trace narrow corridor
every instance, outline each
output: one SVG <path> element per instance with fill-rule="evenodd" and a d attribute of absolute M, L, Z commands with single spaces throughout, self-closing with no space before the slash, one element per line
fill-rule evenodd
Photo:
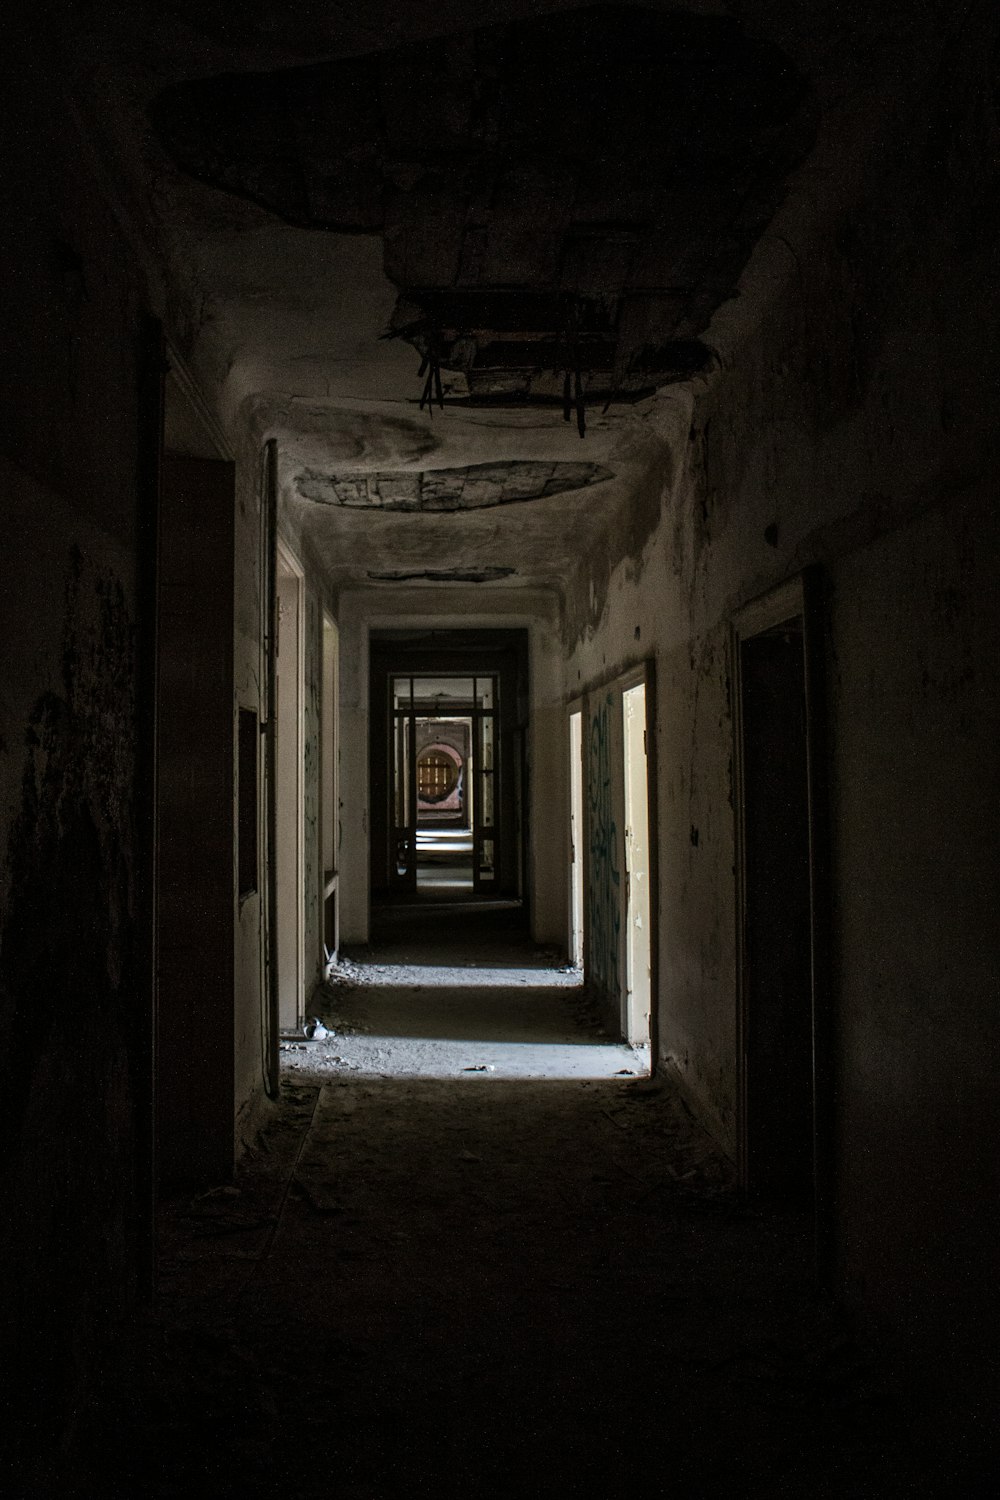
<path fill-rule="evenodd" d="M 364 1500 L 393 1496 L 878 1496 L 949 1493 L 919 1468 L 901 1401 L 844 1322 L 812 1292 L 809 1228 L 801 1219 L 747 1209 L 734 1197 L 731 1171 L 668 1086 L 627 1072 L 607 1077 L 609 1048 L 570 974 L 561 973 L 500 916 L 450 920 L 450 969 L 422 969 L 418 926 L 404 924 L 361 962 L 346 964 L 328 993 L 329 1037 L 286 1050 L 280 1111 L 232 1185 L 169 1205 L 162 1226 L 159 1315 L 149 1330 L 149 1383 L 107 1441 L 94 1428 L 95 1462 L 105 1484 L 108 1452 L 124 1467 L 101 1493 L 175 1497 L 198 1486 L 219 1495 L 341 1496 Z M 445 1054 L 443 1076 L 429 1076 L 449 1024 L 488 1012 L 518 1035 L 514 994 L 527 974 L 545 995 L 532 1042 L 525 1028 L 518 1043 L 533 1055 L 596 1057 L 595 1078 L 502 1076 Z M 462 1057 L 502 1056 L 486 1033 L 465 1024 Z M 470 931 L 478 934 L 478 974 L 458 966 Z M 383 983 L 422 970 L 421 990 Z"/>

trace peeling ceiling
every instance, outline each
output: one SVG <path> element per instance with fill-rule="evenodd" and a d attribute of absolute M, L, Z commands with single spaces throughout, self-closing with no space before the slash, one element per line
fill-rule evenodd
<path fill-rule="evenodd" d="M 301 68 L 201 78 L 164 90 L 150 107 L 154 131 L 176 165 L 191 176 L 259 204 L 289 224 L 321 231 L 380 235 L 384 274 L 400 293 L 385 333 L 409 341 L 421 356 L 422 403 L 559 404 L 585 435 L 587 403 L 635 399 L 703 367 L 710 353 L 697 337 L 734 286 L 753 245 L 780 197 L 783 178 L 807 150 L 814 131 L 809 89 L 777 47 L 751 35 L 731 17 L 602 5 L 479 28 L 369 55 Z"/>
<path fill-rule="evenodd" d="M 168 268 L 183 353 L 228 422 L 247 417 L 258 437 L 276 437 L 285 514 L 329 570 L 331 584 L 463 581 L 562 588 L 587 550 L 604 546 L 670 460 L 661 435 L 662 394 L 712 361 L 709 328 L 816 135 L 815 80 L 802 65 L 819 25 L 813 17 L 792 57 L 773 35 L 794 37 L 776 0 L 577 6 L 562 0 L 498 0 L 486 10 L 468 0 L 441 0 L 435 7 L 367 0 L 345 9 L 272 0 L 137 2 L 127 9 L 97 1 L 72 13 L 73 60 L 123 164 L 138 182 Z"/>
<path fill-rule="evenodd" d="M 513 459 L 504 463 L 480 464 L 444 469 L 325 474 L 308 469 L 295 476 L 294 485 L 301 498 L 321 504 L 405 511 L 453 512 L 526 502 L 606 482 L 614 477 L 612 470 L 590 463 L 536 463 Z"/>

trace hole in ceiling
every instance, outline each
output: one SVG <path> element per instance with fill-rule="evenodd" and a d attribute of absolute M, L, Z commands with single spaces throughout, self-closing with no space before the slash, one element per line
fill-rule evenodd
<path fill-rule="evenodd" d="M 747 259 L 782 197 L 787 174 L 807 155 L 816 133 L 816 106 L 810 87 L 779 49 L 729 17 L 600 4 L 419 41 L 379 53 L 254 74 L 231 74 L 189 81 L 165 89 L 150 106 L 154 132 L 174 163 L 189 175 L 260 204 L 292 225 L 341 232 L 381 233 L 385 274 L 401 292 L 388 334 L 411 341 L 430 375 L 424 398 L 468 405 L 560 404 L 584 432 L 586 404 L 635 400 L 703 368 L 711 353 L 700 339 L 717 307 L 732 295 Z"/>

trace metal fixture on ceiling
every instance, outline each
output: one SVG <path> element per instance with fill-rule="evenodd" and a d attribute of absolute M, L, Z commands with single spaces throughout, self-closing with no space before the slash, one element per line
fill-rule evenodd
<path fill-rule="evenodd" d="M 198 78 L 166 88 L 150 106 L 154 132 L 177 165 L 193 176 L 256 202 L 291 225 L 340 234 L 381 234 L 383 273 L 400 295 L 386 336 L 406 338 L 420 354 L 418 407 L 553 405 L 585 435 L 588 405 L 635 401 L 702 368 L 711 356 L 702 338 L 718 305 L 732 296 L 747 258 L 783 194 L 785 179 L 815 139 L 816 106 L 809 85 L 779 50 L 731 17 L 598 4 L 495 24 L 369 54 L 261 73 Z"/>
<path fill-rule="evenodd" d="M 512 407 L 538 405 L 561 406 L 564 422 L 575 418 L 581 439 L 586 433 L 586 402 L 634 402 L 652 393 L 658 385 L 691 375 L 706 365 L 710 349 L 698 339 L 669 339 L 632 348 L 628 331 L 635 326 L 628 300 L 657 295 L 641 288 L 602 297 L 515 288 L 412 288 L 401 294 L 394 317 L 401 320 L 380 337 L 408 341 L 422 357 L 417 377 L 424 381 L 418 407 L 454 405 Z"/>

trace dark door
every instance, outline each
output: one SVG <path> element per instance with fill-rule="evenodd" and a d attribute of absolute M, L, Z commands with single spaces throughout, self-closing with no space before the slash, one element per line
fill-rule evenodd
<path fill-rule="evenodd" d="M 813 1034 L 809 795 L 805 669 L 802 618 L 795 618 L 740 641 L 743 790 L 744 873 L 743 951 L 746 1186 L 754 1193 L 788 1205 L 809 1206 L 813 1191 Z"/>
<path fill-rule="evenodd" d="M 157 718 L 157 888 L 158 959 L 157 1072 L 157 1151 L 161 1180 L 224 1181 L 232 1168 L 234 1144 L 233 1108 L 234 860 L 234 687 L 233 683 L 234 465 L 228 461 L 169 456 L 163 461 L 158 602 Z"/>

